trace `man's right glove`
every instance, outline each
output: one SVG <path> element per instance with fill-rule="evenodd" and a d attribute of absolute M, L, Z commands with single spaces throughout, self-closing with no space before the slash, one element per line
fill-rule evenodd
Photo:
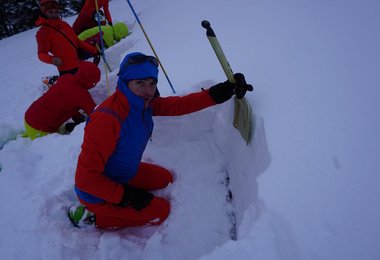
<path fill-rule="evenodd" d="M 252 91 L 253 89 L 252 85 L 246 83 L 244 75 L 240 73 L 239 73 L 234 74 L 234 75 L 236 82 L 236 84 L 229 82 L 228 80 L 222 83 L 212 86 L 209 90 L 209 95 L 211 96 L 215 103 L 219 104 L 224 102 L 228 100 L 232 97 L 232 95 L 236 94 L 236 97 L 239 99 L 243 98 L 247 90 L 248 91 Z"/>
<path fill-rule="evenodd" d="M 213 86 L 209 89 L 209 95 L 211 96 L 215 103 L 219 104 L 223 103 L 231 98 L 234 93 L 235 85 L 227 80 L 225 82 L 217 84 Z"/>
<path fill-rule="evenodd" d="M 118 205 L 122 207 L 126 207 L 129 206 L 139 211 L 149 205 L 151 201 L 153 198 L 153 194 L 149 192 L 142 189 L 133 187 L 127 184 L 124 185 L 124 190 L 123 197 L 121 201 Z"/>
<path fill-rule="evenodd" d="M 241 73 L 236 73 L 234 75 L 236 82 L 235 94 L 238 99 L 239 99 L 243 98 L 247 91 L 251 91 L 253 90 L 253 86 L 251 84 L 247 84 L 244 75 Z"/>
<path fill-rule="evenodd" d="M 58 67 L 62 65 L 62 60 L 58 57 L 54 57 L 52 60 L 52 64 Z"/>

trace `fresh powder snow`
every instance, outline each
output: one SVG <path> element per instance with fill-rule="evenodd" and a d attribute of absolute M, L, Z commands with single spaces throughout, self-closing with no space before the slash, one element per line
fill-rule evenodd
<path fill-rule="evenodd" d="M 209 20 L 234 72 L 242 72 L 255 89 L 245 97 L 254 111 L 252 142 L 247 146 L 232 124 L 234 107 L 233 100 L 187 116 L 155 118 L 155 130 L 142 160 L 165 167 L 173 173 L 175 181 L 168 187 L 154 193 L 168 199 L 171 204 L 171 214 L 160 227 L 138 227 L 108 231 L 89 228 L 79 229 L 72 226 L 67 217 L 67 209 L 78 202 L 73 188 L 76 165 L 83 138 L 84 124 L 78 125 L 70 135 L 52 134 L 32 141 L 21 137 L 25 110 L 43 93 L 42 77 L 56 74 L 56 67 L 38 61 L 35 35 L 37 28 L 0 40 L 1 67 L 0 124 L 0 259 L 218 259 L 307 260 L 312 259 L 335 260 L 380 259 L 380 137 L 380 72 L 380 2 L 375 0 L 349 1 L 338 0 L 332 1 L 227 0 L 192 1 L 147 0 L 131 1 L 178 95 L 188 94 L 227 80 L 201 25 L 201 20 Z M 111 0 L 110 9 L 114 22 L 121 21 L 128 24 L 131 34 L 116 45 L 106 50 L 106 57 L 113 71 L 106 75 L 102 61 L 99 65 L 103 78 L 91 92 L 98 104 L 115 90 L 119 64 L 127 53 L 138 51 L 152 55 L 152 51 L 125 0 Z M 157 86 L 163 96 L 174 95 L 161 69 Z M 227 183 L 233 194 L 232 203 L 227 202 Z M 76 17 L 65 20 L 71 25 Z"/>

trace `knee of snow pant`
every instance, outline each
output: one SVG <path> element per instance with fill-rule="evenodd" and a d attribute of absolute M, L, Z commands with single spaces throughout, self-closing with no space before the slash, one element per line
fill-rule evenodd
<path fill-rule="evenodd" d="M 173 182 L 173 178 L 171 173 L 166 169 L 162 167 L 152 164 L 142 162 L 139 166 L 137 173 L 128 183 L 130 185 L 137 188 L 141 188 L 147 190 L 155 190 L 165 188 L 168 184 Z"/>
<path fill-rule="evenodd" d="M 138 211 L 130 207 L 120 207 L 114 204 L 108 203 L 102 203 L 94 204 L 88 203 L 81 201 L 87 208 L 91 212 L 95 214 L 96 224 L 97 228 L 104 229 L 121 228 L 138 226 L 151 225 L 160 225 L 168 216 L 170 212 L 170 205 L 168 201 L 162 198 L 158 197 L 154 197 L 149 205 L 142 210 Z"/>
<path fill-rule="evenodd" d="M 25 131 L 22 135 L 22 137 L 26 138 L 28 137 L 32 140 L 33 140 L 39 137 L 45 136 L 50 133 L 42 131 L 40 131 L 30 126 L 24 119 L 24 123 Z"/>

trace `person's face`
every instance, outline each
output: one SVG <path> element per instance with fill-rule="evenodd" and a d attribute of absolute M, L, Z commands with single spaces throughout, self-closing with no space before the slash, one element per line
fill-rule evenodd
<path fill-rule="evenodd" d="M 58 19 L 60 17 L 59 10 L 59 5 L 55 2 L 49 2 L 41 6 L 44 14 L 50 19 Z"/>
<path fill-rule="evenodd" d="M 60 16 L 59 9 L 55 9 L 55 8 L 53 9 L 49 9 L 45 11 L 45 15 L 50 19 L 58 19 Z"/>
<path fill-rule="evenodd" d="M 153 98 L 156 91 L 157 86 L 157 82 L 156 79 L 152 78 L 147 78 L 145 79 L 131 80 L 128 84 L 129 89 L 136 95 L 144 99 L 145 103 L 149 103 L 152 99 Z"/>

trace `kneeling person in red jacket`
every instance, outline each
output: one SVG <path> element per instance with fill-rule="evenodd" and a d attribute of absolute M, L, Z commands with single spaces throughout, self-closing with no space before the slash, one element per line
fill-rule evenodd
<path fill-rule="evenodd" d="M 234 93 L 236 85 L 227 81 L 216 85 L 209 89 L 183 96 L 160 97 L 157 89 L 158 71 L 158 62 L 154 57 L 145 55 L 141 53 L 131 53 L 125 57 L 120 66 L 116 92 L 97 107 L 90 117 L 85 128 L 84 139 L 78 161 L 75 179 L 75 190 L 79 200 L 85 206 L 75 206 L 70 209 L 69 216 L 74 225 L 78 226 L 95 223 L 98 228 L 120 228 L 147 225 L 159 225 L 169 216 L 170 206 L 167 200 L 153 195 L 150 191 L 164 188 L 174 180 L 171 174 L 166 168 L 140 161 L 153 130 L 153 123 L 152 116 L 177 116 L 192 113 L 228 100 Z M 252 86 L 245 84 L 244 76 L 240 73 L 239 87 L 245 90 L 252 90 Z"/>
<path fill-rule="evenodd" d="M 24 137 L 29 137 L 32 139 L 52 133 L 57 132 L 61 125 L 73 117 L 74 123 L 66 124 L 66 131 L 71 132 L 74 126 L 84 121 L 81 117 L 79 110 L 83 110 L 88 115 L 93 111 L 96 105 L 88 90 L 94 87 L 100 81 L 100 71 L 97 66 L 90 62 L 84 61 L 79 65 L 78 71 L 74 75 L 68 74 L 61 76 L 55 84 L 42 96 L 30 105 L 25 114 L 25 129 Z"/>

